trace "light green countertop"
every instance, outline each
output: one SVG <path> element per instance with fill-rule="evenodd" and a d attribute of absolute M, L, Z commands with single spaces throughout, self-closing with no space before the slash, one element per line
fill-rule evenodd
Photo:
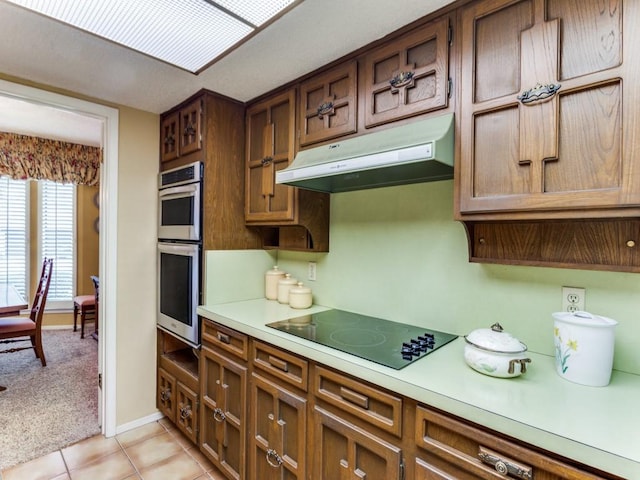
<path fill-rule="evenodd" d="M 315 305 L 305 310 L 296 310 L 274 301 L 257 299 L 245 301 L 197 307 L 199 315 L 251 336 L 406 396 L 574 460 L 629 479 L 640 479 L 640 377 L 615 371 L 608 387 L 590 387 L 575 384 L 561 378 L 555 372 L 554 358 L 530 352 L 531 363 L 524 375 L 509 379 L 489 377 L 476 372 L 466 365 L 463 357 L 464 339 L 460 338 L 400 370 L 395 370 L 265 326 L 269 323 L 329 309 Z"/>

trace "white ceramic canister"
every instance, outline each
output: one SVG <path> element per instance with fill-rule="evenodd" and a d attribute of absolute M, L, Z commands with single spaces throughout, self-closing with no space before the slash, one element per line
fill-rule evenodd
<path fill-rule="evenodd" d="M 289 301 L 289 292 L 290 288 L 294 286 L 298 283 L 297 279 L 291 277 L 291 275 L 287 273 L 285 276 L 278 281 L 278 288 L 277 299 L 279 303 L 287 304 Z"/>
<path fill-rule="evenodd" d="M 575 383 L 591 386 L 605 386 L 609 384 L 612 370 L 615 338 L 614 329 L 618 322 L 609 318 L 591 314 L 587 312 L 578 311 L 573 313 L 567 312 L 557 312 L 552 314 L 554 321 L 554 339 L 556 371 L 563 378 Z"/>
<path fill-rule="evenodd" d="M 310 288 L 306 286 L 304 286 L 302 282 L 298 282 L 297 284 L 289 289 L 289 295 L 288 299 L 290 307 L 297 309 L 305 309 L 311 307 L 312 303 L 312 292 Z"/>
<path fill-rule="evenodd" d="M 269 270 L 265 273 L 265 298 L 271 300 L 277 300 L 278 292 L 278 281 L 285 277 L 285 272 L 278 269 L 278 266 L 274 266 L 273 269 Z"/>

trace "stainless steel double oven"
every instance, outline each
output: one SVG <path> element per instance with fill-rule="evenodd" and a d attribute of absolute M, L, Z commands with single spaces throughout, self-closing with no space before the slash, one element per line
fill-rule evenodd
<path fill-rule="evenodd" d="M 201 301 L 202 283 L 201 275 L 202 253 L 202 197 L 203 167 L 200 161 L 191 164 L 159 173 L 158 244 L 157 258 L 158 266 L 158 286 L 157 325 L 161 329 L 177 337 L 193 347 L 200 347 L 200 332 L 197 307 Z"/>

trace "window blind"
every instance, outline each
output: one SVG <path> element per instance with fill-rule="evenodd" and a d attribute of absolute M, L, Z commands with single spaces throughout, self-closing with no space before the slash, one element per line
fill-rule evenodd
<path fill-rule="evenodd" d="M 49 181 L 40 181 L 40 258 L 54 258 L 53 271 L 47 301 L 47 308 L 71 308 L 74 294 L 75 250 L 75 185 L 57 183 Z"/>
<path fill-rule="evenodd" d="M 0 175 L 0 282 L 12 284 L 24 298 L 28 298 L 27 279 L 27 240 L 28 236 L 27 223 L 27 182 L 23 180 L 14 180 Z"/>

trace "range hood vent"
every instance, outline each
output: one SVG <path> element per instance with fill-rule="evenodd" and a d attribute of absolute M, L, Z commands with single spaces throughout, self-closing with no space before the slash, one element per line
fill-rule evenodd
<path fill-rule="evenodd" d="M 390 186 L 449 179 L 453 178 L 454 147 L 454 129 L 453 114 L 447 114 L 396 127 L 305 150 L 299 152 L 290 166 L 276 173 L 276 183 L 290 185 L 310 190 L 334 193 Z"/>

